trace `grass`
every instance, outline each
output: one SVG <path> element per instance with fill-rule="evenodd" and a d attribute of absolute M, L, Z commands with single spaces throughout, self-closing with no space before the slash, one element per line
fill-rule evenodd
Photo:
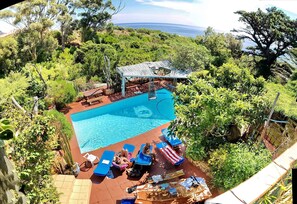
<path fill-rule="evenodd" d="M 268 91 L 267 92 L 265 95 L 271 103 L 271 105 L 274 101 L 278 91 L 279 93 L 280 91 L 280 95 L 275 108 L 275 111 L 282 113 L 282 114 L 287 116 L 290 118 L 297 120 L 297 105 L 296 98 L 290 90 L 286 89 L 284 85 L 271 83 L 266 83 L 265 86 Z"/>

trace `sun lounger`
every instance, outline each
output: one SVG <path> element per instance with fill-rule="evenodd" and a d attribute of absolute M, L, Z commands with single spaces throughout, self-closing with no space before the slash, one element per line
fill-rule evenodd
<path fill-rule="evenodd" d="M 159 142 L 161 143 L 156 144 L 157 149 L 161 150 L 160 151 L 167 160 L 174 165 L 179 165 L 183 163 L 184 162 L 184 158 L 183 157 L 178 155 L 168 144 L 164 142 Z"/>
<path fill-rule="evenodd" d="M 87 102 L 90 106 L 91 105 L 96 102 L 100 102 L 98 103 L 102 102 L 102 96 L 99 96 L 99 97 L 88 99 L 87 98 Z"/>
<path fill-rule="evenodd" d="M 110 168 L 112 164 L 113 158 L 115 154 L 115 152 L 113 151 L 105 150 L 102 155 L 98 164 L 95 170 L 94 169 L 94 174 L 98 176 L 106 176 L 106 175 L 110 169 Z"/>
<path fill-rule="evenodd" d="M 182 144 L 182 141 L 178 138 L 172 133 L 169 132 L 168 128 L 163 129 L 161 130 L 162 134 L 167 142 L 174 148 L 175 148 Z"/>
<path fill-rule="evenodd" d="M 134 152 L 135 146 L 131 144 L 124 144 L 123 149 L 128 151 L 128 155 L 127 159 L 130 160 L 132 157 L 132 153 Z M 128 166 L 128 164 L 117 164 L 117 163 L 113 161 L 112 163 L 113 167 L 115 167 L 121 170 L 122 171 L 124 171 Z"/>
<path fill-rule="evenodd" d="M 135 160 L 135 164 L 143 166 L 150 166 L 152 163 L 152 157 L 153 156 L 149 155 L 143 153 L 143 149 L 145 145 L 146 144 L 142 144 L 140 148 L 139 152 Z M 152 144 L 150 147 L 150 151 L 152 151 Z"/>

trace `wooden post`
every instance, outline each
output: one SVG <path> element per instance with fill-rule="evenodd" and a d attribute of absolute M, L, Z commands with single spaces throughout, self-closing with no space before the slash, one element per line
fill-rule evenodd
<path fill-rule="evenodd" d="M 276 103 L 279 97 L 280 93 L 278 92 L 275 99 L 273 104 L 269 115 L 267 121 L 265 121 L 263 130 L 262 131 L 261 136 L 259 142 L 260 143 L 263 139 L 266 134 L 267 129 L 269 125 L 272 115 L 274 111 L 274 109 L 276 105 Z"/>
<path fill-rule="evenodd" d="M 125 97 L 125 78 L 122 74 L 122 96 Z"/>

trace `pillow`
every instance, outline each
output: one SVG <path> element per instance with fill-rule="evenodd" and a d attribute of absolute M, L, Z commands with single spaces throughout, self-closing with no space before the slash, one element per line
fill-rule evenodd
<path fill-rule="evenodd" d="M 109 164 L 111 162 L 108 160 L 103 160 L 102 163 L 105 164 Z"/>

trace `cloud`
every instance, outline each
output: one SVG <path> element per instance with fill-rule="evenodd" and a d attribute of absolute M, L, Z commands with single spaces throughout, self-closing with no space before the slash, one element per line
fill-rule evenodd
<path fill-rule="evenodd" d="M 154 0 L 135 0 L 139 3 L 158 7 L 161 7 L 178 11 L 182 11 L 182 12 L 187 14 L 187 22 L 190 22 L 191 25 L 206 27 L 210 26 L 216 29 L 224 31 L 230 31 L 231 29 L 241 27 L 242 25 L 238 20 L 239 16 L 233 13 L 236 11 L 241 10 L 250 11 L 254 11 L 259 8 L 263 10 L 268 7 L 275 6 L 282 9 L 296 14 L 297 0 L 286 1 L 270 0 L 223 0 L 225 1 L 217 0 L 203 0 L 183 1 Z"/>

